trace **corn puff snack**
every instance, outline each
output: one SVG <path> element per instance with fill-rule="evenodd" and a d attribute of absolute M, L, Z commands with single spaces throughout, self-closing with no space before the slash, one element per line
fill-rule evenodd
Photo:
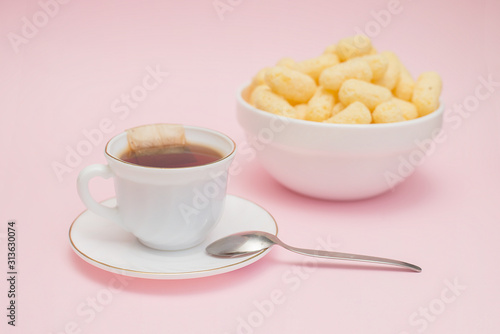
<path fill-rule="evenodd" d="M 328 68 L 322 72 L 319 81 L 320 85 L 326 88 L 334 91 L 338 91 L 345 80 L 349 79 L 357 79 L 365 81 L 370 82 L 373 76 L 372 71 L 368 63 L 364 60 L 360 58 L 354 58 L 338 65 Z"/>
<path fill-rule="evenodd" d="M 408 121 L 433 113 L 439 106 L 439 100 L 442 88 L 441 77 L 435 72 L 423 72 L 416 81 L 408 70 L 393 51 L 378 52 L 373 46 L 369 38 L 363 35 L 356 35 L 339 40 L 336 44 L 328 45 L 321 54 L 314 58 L 298 61 L 288 57 L 280 59 L 275 66 L 261 69 L 254 77 L 248 89 L 250 103 L 257 108 L 271 113 L 301 120 L 328 123 L 345 124 L 391 123 Z"/>
<path fill-rule="evenodd" d="M 419 77 L 415 85 L 414 92 L 413 91 L 412 101 L 417 108 L 419 116 L 424 116 L 436 110 L 439 105 L 439 98 L 442 88 L 442 84 L 440 76 L 435 72 L 423 72 Z"/>
<path fill-rule="evenodd" d="M 391 99 L 392 97 L 391 91 L 382 86 L 375 85 L 375 84 L 355 79 L 349 79 L 343 83 L 339 91 L 339 99 L 344 105 L 348 105 L 356 101 L 361 102 L 371 111 L 373 111 L 377 105 Z"/>
<path fill-rule="evenodd" d="M 369 109 L 362 103 L 356 101 L 351 104 L 337 114 L 333 116 L 329 119 L 325 121 L 325 123 L 346 124 L 370 124 L 372 121 L 372 116 Z"/>
<path fill-rule="evenodd" d="M 314 94 L 316 90 L 316 83 L 311 77 L 299 71 L 280 66 L 276 66 L 267 70 L 264 78 L 265 82 L 271 89 L 275 93 L 285 98 L 291 104 L 307 103 Z"/>
<path fill-rule="evenodd" d="M 311 99 L 308 103 L 308 110 L 305 119 L 312 121 L 320 122 L 329 118 L 332 116 L 332 110 L 334 106 L 335 102 L 335 98 L 333 94 L 325 88 L 320 86 L 316 91 L 315 95 Z"/>

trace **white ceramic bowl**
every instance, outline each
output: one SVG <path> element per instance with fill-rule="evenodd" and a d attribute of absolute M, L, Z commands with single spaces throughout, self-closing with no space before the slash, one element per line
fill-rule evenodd
<path fill-rule="evenodd" d="M 395 123 L 358 125 L 330 124 L 292 119 L 276 115 L 257 109 L 247 102 L 247 83 L 237 91 L 237 117 L 240 124 L 245 130 L 249 144 L 255 149 L 257 158 L 267 171 L 278 181 L 291 190 L 312 197 L 333 200 L 353 200 L 367 198 L 386 192 L 405 179 L 420 165 L 435 146 L 442 126 L 444 107 L 443 102 L 434 113 L 413 120 Z"/>

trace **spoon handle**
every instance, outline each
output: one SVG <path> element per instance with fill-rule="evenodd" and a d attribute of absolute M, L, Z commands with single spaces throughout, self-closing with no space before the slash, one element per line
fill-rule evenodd
<path fill-rule="evenodd" d="M 417 272 L 421 272 L 421 268 L 415 265 L 409 263 L 385 258 L 369 256 L 353 254 L 337 252 L 329 251 L 315 250 L 298 248 L 287 245 L 281 242 L 280 245 L 289 250 L 299 254 L 311 256 L 316 257 L 343 260 L 358 261 L 376 263 L 390 265 L 407 268 Z"/>

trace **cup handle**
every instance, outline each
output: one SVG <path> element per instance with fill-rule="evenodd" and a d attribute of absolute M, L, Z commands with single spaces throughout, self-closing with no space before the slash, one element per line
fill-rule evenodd
<path fill-rule="evenodd" d="M 103 205 L 97 202 L 91 195 L 89 189 L 89 181 L 94 177 L 100 176 L 101 177 L 107 179 L 113 175 L 111 170 L 108 165 L 98 164 L 94 164 L 86 167 L 80 172 L 77 180 L 77 185 L 78 193 L 81 199 L 87 208 L 91 211 L 105 218 L 117 223 L 120 221 L 117 207 L 111 208 Z"/>

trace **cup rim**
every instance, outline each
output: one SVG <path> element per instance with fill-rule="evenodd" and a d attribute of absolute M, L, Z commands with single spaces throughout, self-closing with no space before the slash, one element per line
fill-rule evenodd
<path fill-rule="evenodd" d="M 181 167 L 159 167 L 145 166 L 132 163 L 126 161 L 119 158 L 115 156 L 109 152 L 109 147 L 112 141 L 116 139 L 120 136 L 126 135 L 126 131 L 123 131 L 109 139 L 105 147 L 105 155 L 110 158 L 119 163 L 132 166 L 138 168 L 145 168 L 155 170 L 190 170 L 202 168 L 206 167 L 211 165 L 220 163 L 229 159 L 235 154 L 236 148 L 236 144 L 234 140 L 227 135 L 219 131 L 203 127 L 196 126 L 182 125 L 185 129 L 189 129 L 207 132 L 214 134 L 218 136 L 222 137 L 227 140 L 232 144 L 232 148 L 230 152 L 219 159 L 212 162 L 201 165 Z M 145 125 L 168 124 L 174 124 L 172 123 L 153 123 L 149 124 L 143 124 Z"/>
<path fill-rule="evenodd" d="M 261 110 L 253 106 L 243 98 L 243 91 L 250 86 L 250 82 L 244 82 L 237 91 L 237 99 L 238 103 L 258 114 L 265 117 L 276 117 L 285 119 L 293 124 L 321 128 L 363 129 L 377 129 L 398 128 L 416 126 L 421 123 L 424 123 L 432 119 L 441 117 L 444 112 L 445 106 L 441 98 L 439 101 L 440 103 L 437 109 L 429 114 L 410 120 L 400 122 L 386 123 L 355 124 L 341 124 L 317 122 L 305 120 L 301 120 L 275 114 Z"/>

